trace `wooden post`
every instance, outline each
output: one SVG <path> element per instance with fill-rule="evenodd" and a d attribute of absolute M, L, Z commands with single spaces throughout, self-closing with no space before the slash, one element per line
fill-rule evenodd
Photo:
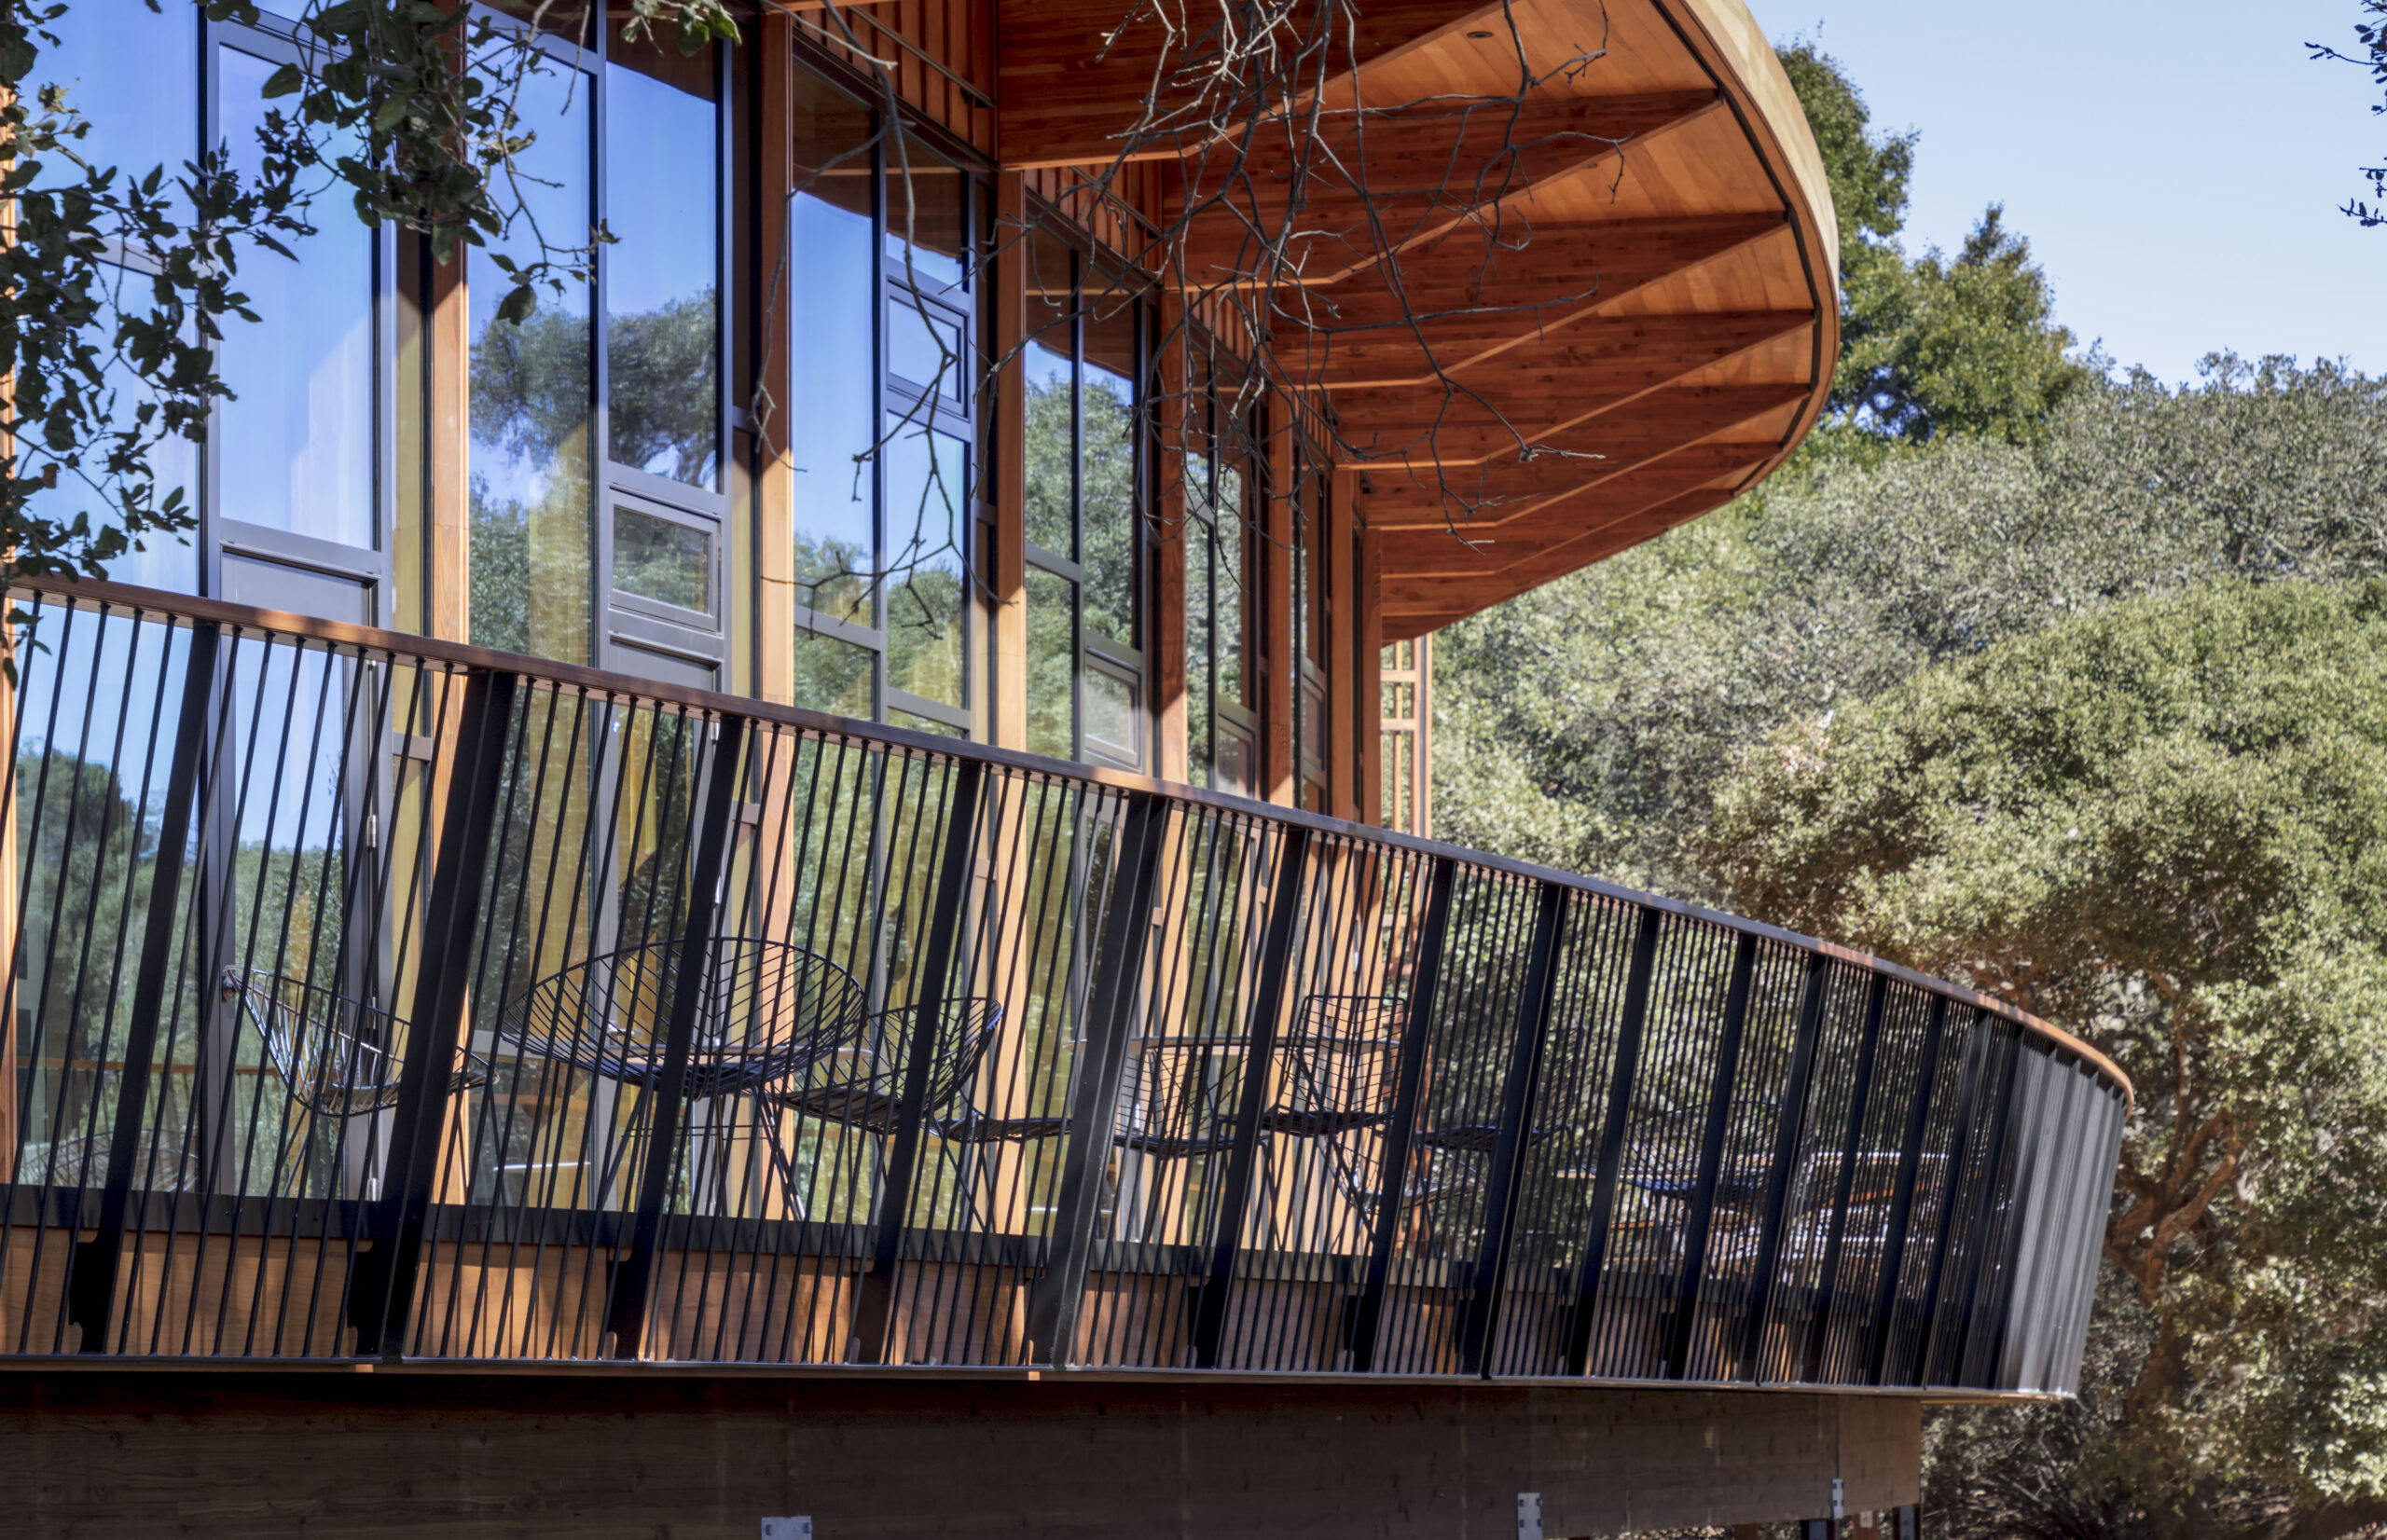
<path fill-rule="evenodd" d="M 756 302 L 762 327 L 755 373 L 756 398 L 749 419 L 755 448 L 755 695 L 769 702 L 793 703 L 793 509 L 794 473 L 789 450 L 788 405 L 793 392 L 789 322 L 792 301 L 788 258 L 789 222 L 783 203 L 793 184 L 793 23 L 785 14 L 766 9 L 757 21 L 759 80 L 755 111 L 759 144 L 759 203 L 780 213 L 763 225 Z"/>
<path fill-rule="evenodd" d="M 1162 294 L 1160 303 L 1163 347 L 1155 366 L 1156 471 L 1154 489 L 1151 625 L 1147 627 L 1148 670 L 1157 740 L 1157 773 L 1165 779 L 1182 781 L 1188 777 L 1185 613 L 1186 510 L 1184 497 L 1184 456 L 1189 450 L 1190 384 L 1182 297 L 1172 291 Z"/>
<path fill-rule="evenodd" d="M 1326 714 L 1329 731 L 1328 758 L 1329 796 L 1327 811 L 1336 817 L 1357 819 L 1360 815 L 1358 792 L 1360 771 L 1359 747 L 1355 727 L 1362 707 L 1357 695 L 1361 681 L 1357 643 L 1361 633 L 1359 615 L 1362 597 L 1353 539 L 1358 473 L 1339 466 L 1331 478 L 1331 490 L 1325 512 L 1324 571 L 1328 643 L 1326 662 Z M 1366 676 L 1372 681 L 1375 671 L 1370 667 Z M 1374 720 L 1372 701 L 1367 720 Z"/>
<path fill-rule="evenodd" d="M 987 705 L 991 717 L 988 741 L 1004 748 L 1027 748 L 1028 616 L 1025 587 L 1025 497 L 1026 391 L 1023 350 L 1028 250 L 1025 179 L 1019 172 L 1003 172 L 995 179 L 997 254 L 991 298 L 996 358 L 1006 360 L 993 382 L 995 396 L 987 457 L 994 479 L 992 543 L 987 571 L 993 645 Z"/>
<path fill-rule="evenodd" d="M 1284 806 L 1298 805 L 1301 784 L 1299 752 L 1293 731 L 1294 703 L 1300 686 L 1292 612 L 1294 556 L 1292 509 L 1297 488 L 1292 424 L 1295 404 L 1289 399 L 1272 401 L 1264 481 L 1263 538 L 1260 569 L 1262 589 L 1261 689 L 1262 763 L 1260 784 L 1266 800 Z"/>
<path fill-rule="evenodd" d="M 1354 619 L 1357 634 L 1352 647 L 1354 673 L 1349 713 L 1357 757 L 1357 783 L 1353 790 L 1355 815 L 1361 822 L 1383 823 L 1382 792 L 1381 669 L 1383 633 L 1381 615 L 1381 537 L 1357 524 L 1355 563 L 1356 596 Z M 1417 832 L 1425 832 L 1421 818 Z"/>
<path fill-rule="evenodd" d="M 461 245 L 448 264 L 432 264 L 426 321 L 428 392 L 430 550 L 425 566 L 429 601 L 424 612 L 430 635 L 440 639 L 471 641 L 470 590 L 470 494 L 468 455 L 471 338 L 466 284 L 468 254 Z"/>

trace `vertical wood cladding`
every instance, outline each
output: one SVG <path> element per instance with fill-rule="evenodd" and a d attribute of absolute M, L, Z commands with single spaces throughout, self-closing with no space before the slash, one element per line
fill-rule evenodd
<path fill-rule="evenodd" d="M 1552 1536 L 1827 1515 L 1836 1476 L 1850 1512 L 1915 1501 L 1920 1402 L 1797 1395 L 1455 1386 L 1171 1386 L 1104 1382 L 432 1375 L 132 1374 L 20 1375 L 0 1407 L 0 1437 L 11 1452 L 9 1533 L 34 1540 L 191 1533 L 371 1540 L 510 1540 L 668 1533 L 679 1540 L 752 1540 L 764 1515 L 807 1514 L 821 1537 L 1242 1537 L 1282 1533 L 1346 1540 L 1509 1533 L 1517 1492 L 1538 1491 Z"/>

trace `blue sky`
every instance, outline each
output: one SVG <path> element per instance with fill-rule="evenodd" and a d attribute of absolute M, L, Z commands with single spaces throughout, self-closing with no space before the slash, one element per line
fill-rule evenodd
<path fill-rule="evenodd" d="M 2207 351 L 2341 357 L 2368 373 L 2387 373 L 2387 308 L 2376 303 L 2378 275 L 2387 270 L 2387 227 L 2366 232 L 2336 209 L 2368 187 L 2357 168 L 2387 160 L 2387 121 L 2367 111 L 2381 97 L 2358 68 L 2307 62 L 2307 38 L 2352 48 L 2356 0 L 1752 0 L 1752 8 L 1777 44 L 1804 34 L 1842 61 L 1865 94 L 1878 128 L 1920 130 L 1906 244 L 1954 249 L 1987 202 L 2003 201 L 2010 227 L 2027 236 L 2055 287 L 2058 315 L 2085 343 L 2101 337 L 2110 356 L 2178 382 Z"/>

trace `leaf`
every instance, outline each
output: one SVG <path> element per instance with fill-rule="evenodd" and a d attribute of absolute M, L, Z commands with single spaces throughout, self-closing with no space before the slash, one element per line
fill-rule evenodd
<path fill-rule="evenodd" d="M 520 283 L 511 290 L 501 303 L 497 312 L 498 321 L 517 324 L 528 319 L 536 310 L 537 297 L 534 290 L 529 283 Z"/>
<path fill-rule="evenodd" d="M 305 82 L 303 75 L 297 63 L 285 63 L 273 73 L 262 88 L 261 95 L 269 100 L 291 94 L 299 90 Z"/>

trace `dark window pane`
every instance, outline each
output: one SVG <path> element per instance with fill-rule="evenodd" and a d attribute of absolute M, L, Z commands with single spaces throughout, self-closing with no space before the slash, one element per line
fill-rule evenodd
<path fill-rule="evenodd" d="M 713 562 L 711 536 L 700 529 L 617 505 L 614 512 L 614 586 L 621 591 L 693 610 L 710 612 L 712 606 L 711 585 Z"/>
<path fill-rule="evenodd" d="M 873 518 L 876 390 L 873 317 L 874 270 L 869 114 L 820 82 L 799 76 L 795 117 L 796 193 L 791 202 L 792 398 L 786 418 L 794 473 L 794 564 L 799 603 L 859 625 L 876 626 L 870 579 L 876 555 Z"/>
<path fill-rule="evenodd" d="M 1135 335 L 1140 308 L 1132 296 L 1114 290 L 1090 293 L 1084 317 L 1084 359 L 1082 392 L 1082 460 L 1080 474 L 1085 583 L 1085 624 L 1089 629 L 1124 645 L 1137 646 L 1134 600 L 1137 548 L 1137 493 Z"/>
<path fill-rule="evenodd" d="M 1076 759 L 1074 665 L 1077 657 L 1073 585 L 1065 578 L 1030 566 L 1026 571 L 1028 649 L 1026 670 L 1027 702 L 1026 747 L 1032 752 L 1063 759 Z"/>
<path fill-rule="evenodd" d="M 1222 463 L 1219 469 L 1215 516 L 1216 557 L 1211 616 L 1216 637 L 1216 690 L 1221 700 L 1246 701 L 1243 674 L 1248 614 L 1244 586 L 1248 533 L 1245 522 L 1245 477 L 1240 465 Z"/>
<path fill-rule="evenodd" d="M 793 681 L 794 704 L 837 716 L 868 720 L 875 715 L 873 671 L 876 654 L 873 651 L 812 632 L 798 630 L 795 639 Z"/>
<path fill-rule="evenodd" d="M 719 376 L 717 117 L 711 96 L 712 49 L 685 61 L 645 46 L 632 46 L 607 67 L 608 227 L 617 240 L 605 250 L 608 315 L 610 454 L 616 461 L 710 490 L 719 488 L 720 379 Z"/>
<path fill-rule="evenodd" d="M 1078 557 L 1072 500 L 1071 365 L 1067 356 L 1032 342 L 1024 351 L 1025 443 L 1023 460 L 1026 538 L 1034 544 L 1071 560 Z"/>
<path fill-rule="evenodd" d="M 1189 780 L 1199 787 L 1210 785 L 1212 695 L 1212 545 L 1206 476 L 1198 461 L 1189 463 L 1186 488 L 1188 516 L 1183 526 L 1186 610 L 1186 734 Z"/>
<path fill-rule="evenodd" d="M 495 314 L 508 289 L 503 274 L 476 251 L 467 254 L 471 337 L 471 638 L 474 642 L 577 663 L 588 660 L 592 573 L 589 443 L 591 296 L 586 285 L 568 285 L 562 295 L 541 291 L 537 309 L 519 324 L 499 321 Z M 554 242 L 581 241 L 592 227 L 590 88 L 586 76 L 550 63 L 523 80 L 516 109 L 536 140 L 521 156 L 520 191 L 529 215 L 490 248 L 524 264 L 539 257 L 531 221 Z"/>
<path fill-rule="evenodd" d="M 889 724 L 921 733 L 959 739 L 968 736 L 962 729 L 943 722 L 897 708 L 890 708 L 888 714 Z"/>
<path fill-rule="evenodd" d="M 955 287 L 965 281 L 968 180 L 962 172 L 907 139 L 898 143 L 891 138 L 885 154 L 888 193 L 886 247 L 890 268 L 898 277 L 925 287 Z"/>
<path fill-rule="evenodd" d="M 964 547 L 968 529 L 969 447 L 959 438 L 901 419 L 889 421 L 886 624 L 890 685 L 939 704 L 964 707 L 963 639 L 967 595 Z"/>
<path fill-rule="evenodd" d="M 289 242 L 297 261 L 259 247 L 242 252 L 238 282 L 259 321 L 226 320 L 222 375 L 232 395 L 219 408 L 222 513 L 228 517 L 353 546 L 377 545 L 374 487 L 374 236 L 338 196 L 325 195 L 314 213 L 317 234 Z M 256 178 L 263 158 L 257 134 L 269 105 L 261 93 L 277 64 L 234 48 L 219 49 L 222 127 L 230 166 L 247 179 Z M 340 136 L 327 153 L 353 153 L 353 140 Z"/>

